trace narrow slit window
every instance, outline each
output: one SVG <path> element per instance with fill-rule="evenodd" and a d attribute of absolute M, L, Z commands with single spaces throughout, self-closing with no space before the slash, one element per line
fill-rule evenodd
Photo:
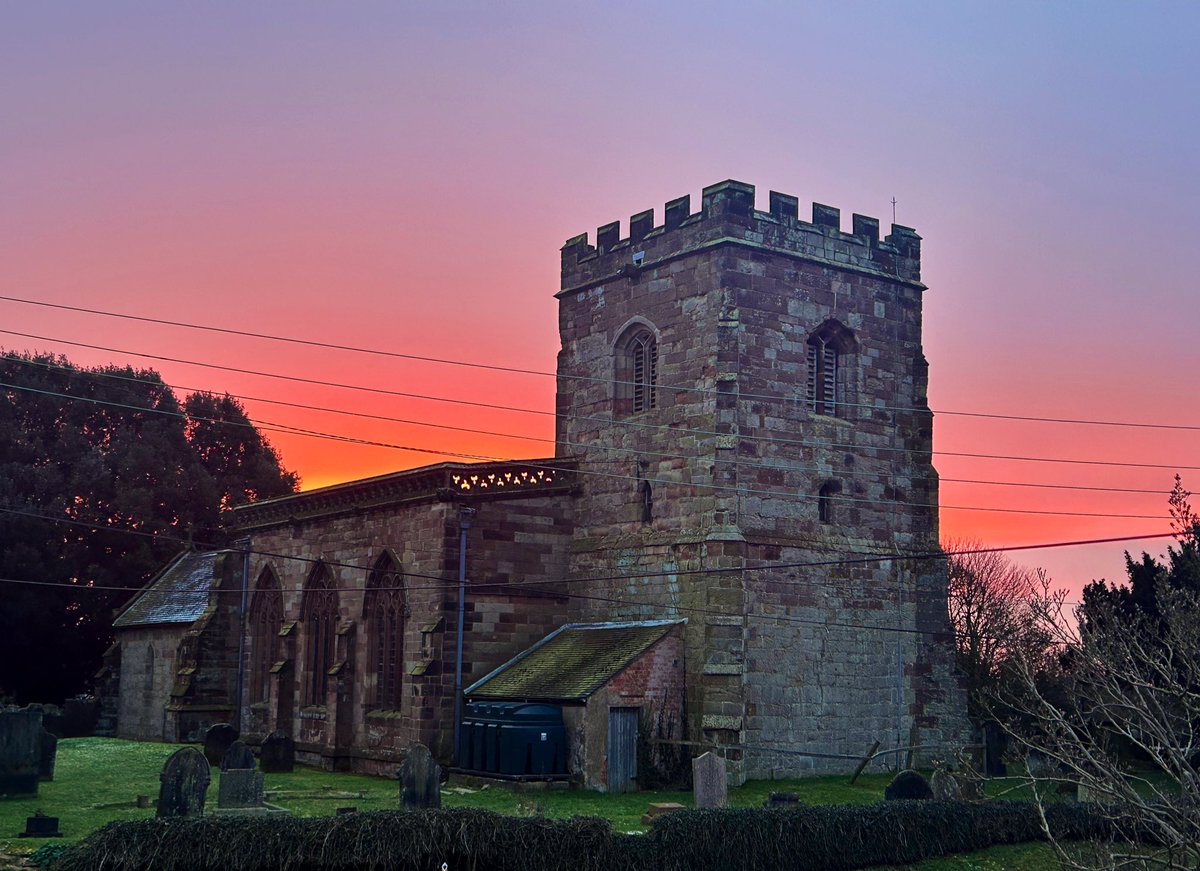
<path fill-rule="evenodd" d="M 818 516 L 821 523 L 830 524 L 834 522 L 835 518 L 834 499 L 841 490 L 840 484 L 835 481 L 827 481 L 821 487 L 818 494 Z"/>

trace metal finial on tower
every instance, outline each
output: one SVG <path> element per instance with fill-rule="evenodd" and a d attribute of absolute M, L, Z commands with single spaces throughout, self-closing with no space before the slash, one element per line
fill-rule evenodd
<path fill-rule="evenodd" d="M 891 200 L 893 215 L 893 219 L 892 223 L 895 224 L 896 222 L 896 207 L 897 201 L 894 196 Z"/>

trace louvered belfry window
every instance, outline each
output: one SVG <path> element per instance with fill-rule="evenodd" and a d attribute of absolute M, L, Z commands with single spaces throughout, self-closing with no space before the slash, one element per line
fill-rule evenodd
<path fill-rule="evenodd" d="M 322 565 L 317 567 L 310 579 L 304 601 L 304 619 L 307 675 L 303 683 L 304 691 L 304 705 L 324 705 L 327 674 L 333 663 L 335 649 L 338 612 L 337 591 L 326 567 Z"/>
<path fill-rule="evenodd" d="M 826 338 L 814 335 L 809 341 L 807 347 L 808 376 L 806 396 L 809 408 L 818 414 L 833 416 L 839 415 L 839 406 L 841 402 L 842 378 L 839 373 L 841 361 L 837 348 Z"/>
<path fill-rule="evenodd" d="M 404 646 L 404 625 L 405 605 L 402 573 L 391 555 L 385 554 L 377 562 L 368 579 L 367 604 L 367 622 L 369 634 L 370 659 L 375 677 L 374 707 L 385 710 L 399 710 L 401 706 Z"/>
<path fill-rule="evenodd" d="M 648 331 L 643 331 L 634 337 L 629 345 L 628 351 L 631 365 L 632 397 L 632 410 L 634 413 L 656 408 L 657 366 L 657 346 L 654 336 Z"/>

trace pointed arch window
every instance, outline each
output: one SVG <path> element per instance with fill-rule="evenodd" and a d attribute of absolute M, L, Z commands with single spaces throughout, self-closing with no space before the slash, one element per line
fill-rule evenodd
<path fill-rule="evenodd" d="M 837 321 L 828 321 L 811 335 L 807 343 L 807 371 L 806 400 L 809 408 L 816 414 L 845 417 L 848 404 L 848 394 L 850 383 L 849 359 L 856 345 L 853 332 Z"/>
<path fill-rule="evenodd" d="M 327 567 L 320 563 L 310 576 L 304 595 L 302 614 L 305 637 L 305 657 L 306 673 L 303 680 L 303 705 L 324 705 L 327 673 L 333 664 L 338 613 L 338 598 L 335 583 Z"/>
<path fill-rule="evenodd" d="M 400 710 L 403 697 L 404 636 L 406 607 L 403 584 L 403 576 L 399 566 L 390 553 L 384 553 L 376 562 L 368 578 L 364 615 L 368 629 L 369 645 L 369 657 L 375 680 L 373 704 L 376 709 Z"/>
<path fill-rule="evenodd" d="M 268 698 L 269 676 L 273 664 L 281 659 L 282 648 L 279 633 L 282 627 L 282 597 L 278 580 L 272 570 L 268 566 L 260 573 L 251 605 L 249 623 L 250 647 L 248 698 L 250 705 L 264 701 Z"/>
<path fill-rule="evenodd" d="M 635 323 L 622 334 L 615 347 L 615 371 L 617 410 L 623 413 L 639 413 L 658 407 L 658 346 L 655 331 L 644 324 Z"/>

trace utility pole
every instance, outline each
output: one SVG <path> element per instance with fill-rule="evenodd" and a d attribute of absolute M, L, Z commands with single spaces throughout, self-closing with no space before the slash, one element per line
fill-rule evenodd
<path fill-rule="evenodd" d="M 465 605 L 467 541 L 467 534 L 476 513 L 474 508 L 460 506 L 459 512 L 460 541 L 457 616 L 456 664 L 453 724 L 453 762 L 456 767 L 459 760 L 459 747 L 462 713 L 463 646 Z"/>

